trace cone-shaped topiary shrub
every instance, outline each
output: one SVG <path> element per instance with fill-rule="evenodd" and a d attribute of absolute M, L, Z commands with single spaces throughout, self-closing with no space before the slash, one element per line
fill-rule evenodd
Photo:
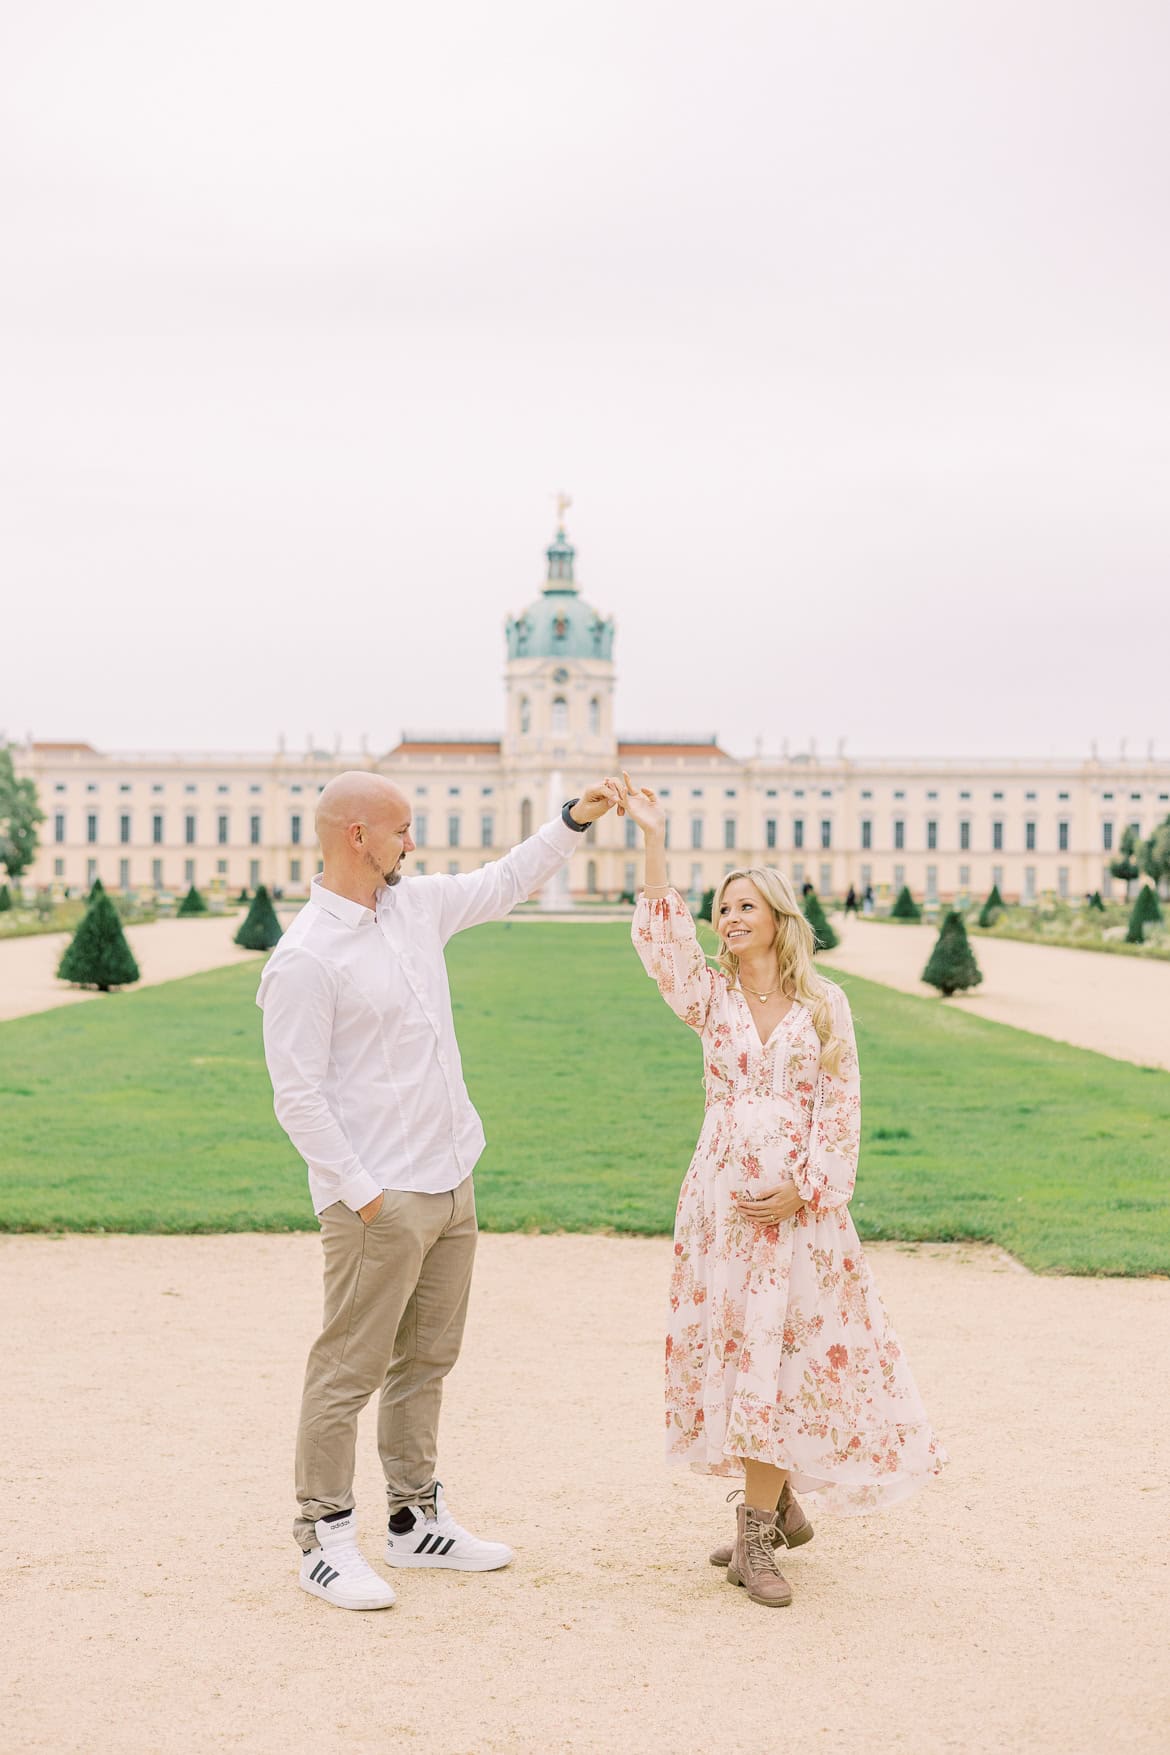
<path fill-rule="evenodd" d="M 890 918 L 917 921 L 921 920 L 921 907 L 915 903 L 908 885 L 903 886 L 891 911 Z"/>
<path fill-rule="evenodd" d="M 178 916 L 185 916 L 200 915 L 208 913 L 207 903 L 193 883 L 182 901 L 177 911 Z"/>
<path fill-rule="evenodd" d="M 1145 934 L 1145 925 L 1162 921 L 1162 911 L 1155 892 L 1151 885 L 1144 884 L 1133 904 L 1126 934 L 1126 943 L 1142 944 Z"/>
<path fill-rule="evenodd" d="M 106 893 L 100 876 L 96 876 L 86 899 L 88 904 L 92 904 L 97 897 Z"/>
<path fill-rule="evenodd" d="M 997 884 L 993 884 L 978 917 L 978 926 L 988 928 L 994 925 L 997 916 L 1004 906 Z"/>
<path fill-rule="evenodd" d="M 814 952 L 834 948 L 839 944 L 839 939 L 826 917 L 815 891 L 810 890 L 804 898 L 802 905 L 805 917 L 814 930 L 815 938 Z"/>
<path fill-rule="evenodd" d="M 960 914 L 952 908 L 946 916 L 930 957 L 922 975 L 922 980 L 938 989 L 945 997 L 956 991 L 971 988 L 982 982 L 982 975 L 970 946 L 963 920 Z"/>
<path fill-rule="evenodd" d="M 61 960 L 57 972 L 59 978 L 80 985 L 97 987 L 102 991 L 136 982 L 140 979 L 139 969 L 125 937 L 120 919 L 112 901 L 103 889 L 94 897 Z"/>
<path fill-rule="evenodd" d="M 1086 905 L 1088 909 L 1104 913 L 1105 907 L 1100 891 L 1096 890 L 1090 896 Z"/>
<path fill-rule="evenodd" d="M 235 937 L 235 943 L 245 948 L 264 951 L 271 949 L 283 934 L 266 887 L 259 885 L 248 913 Z"/>
<path fill-rule="evenodd" d="M 700 920 L 711 921 L 715 890 L 711 887 L 703 892 L 697 916 Z"/>
<path fill-rule="evenodd" d="M 237 899 L 239 904 L 243 905 L 249 902 L 248 890 L 242 888 Z"/>
<path fill-rule="evenodd" d="M 13 903 L 9 886 L 6 882 L 0 885 L 0 912 L 8 911 L 12 909 Z"/>

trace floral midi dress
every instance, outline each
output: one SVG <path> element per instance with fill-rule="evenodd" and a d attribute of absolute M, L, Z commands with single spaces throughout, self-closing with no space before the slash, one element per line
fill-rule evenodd
<path fill-rule="evenodd" d="M 838 1075 L 820 1066 L 820 1042 L 807 1007 L 796 1001 L 763 1044 L 746 1000 L 723 973 L 709 968 L 684 900 L 674 891 L 661 898 L 639 897 L 632 928 L 635 949 L 671 1009 L 701 1037 L 707 1109 L 695 1152 L 679 1193 L 666 1353 L 667 1456 L 720 1476 L 740 1477 L 746 1458 L 788 1469 L 793 1489 L 831 1510 L 862 1513 L 898 1502 L 940 1471 L 948 1459 L 933 1434 L 897 1337 L 889 1324 L 848 1211 L 860 1144 L 860 1075 L 850 1008 L 842 988 L 826 980 L 835 1033 L 847 1044 Z M 791 1221 L 765 1228 L 739 1214 L 735 1196 L 773 1191 L 790 1179 L 806 1202 Z"/>

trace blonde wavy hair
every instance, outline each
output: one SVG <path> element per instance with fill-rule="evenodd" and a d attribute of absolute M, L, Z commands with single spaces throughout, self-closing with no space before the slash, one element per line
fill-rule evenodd
<path fill-rule="evenodd" d="M 715 890 L 711 912 L 711 925 L 718 932 L 721 902 L 729 885 L 739 879 L 751 881 L 771 910 L 776 924 L 775 951 L 782 988 L 808 1007 L 821 1047 L 821 1064 L 829 1074 L 838 1074 L 845 1042 L 833 1032 L 831 997 L 834 985 L 818 974 L 813 965 L 815 935 L 802 910 L 789 877 L 773 868 L 742 868 L 727 873 Z M 739 960 L 722 941 L 717 965 L 733 985 L 739 981 Z"/>

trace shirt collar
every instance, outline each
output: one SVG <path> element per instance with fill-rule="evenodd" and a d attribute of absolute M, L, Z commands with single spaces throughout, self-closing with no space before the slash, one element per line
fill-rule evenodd
<path fill-rule="evenodd" d="M 374 910 L 325 888 L 320 874 L 314 874 L 310 886 L 310 902 L 323 909 L 348 927 L 356 928 L 375 919 Z"/>

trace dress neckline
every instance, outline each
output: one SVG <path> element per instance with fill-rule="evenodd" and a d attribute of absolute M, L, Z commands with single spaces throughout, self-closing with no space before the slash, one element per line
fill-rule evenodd
<path fill-rule="evenodd" d="M 798 999 L 793 998 L 784 1014 L 777 1020 L 766 1038 L 760 1036 L 756 1021 L 742 988 L 735 986 L 730 990 L 736 994 L 744 1004 L 748 1014 L 751 1028 L 762 1049 L 766 1049 L 781 1028 L 802 1004 Z"/>

